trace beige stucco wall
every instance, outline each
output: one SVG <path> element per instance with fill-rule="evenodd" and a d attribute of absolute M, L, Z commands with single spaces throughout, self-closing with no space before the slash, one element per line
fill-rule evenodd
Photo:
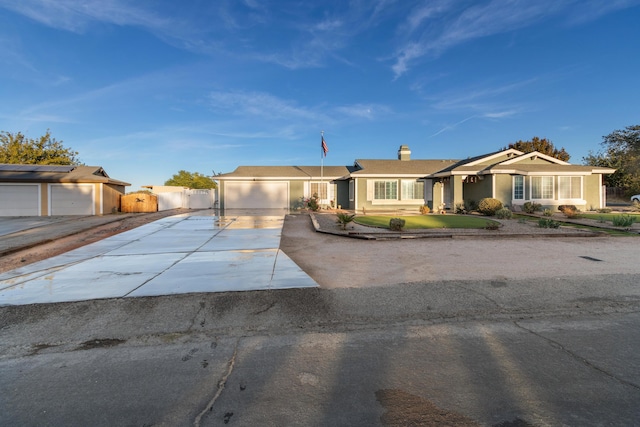
<path fill-rule="evenodd" d="M 600 180 L 601 175 L 590 175 L 584 177 L 583 180 L 584 189 L 583 192 L 583 197 L 586 201 L 585 209 L 594 209 L 605 208 L 603 199 L 601 204 L 600 192 L 602 191 L 602 183 L 601 178 Z"/>
<path fill-rule="evenodd" d="M 289 199 L 290 209 L 298 209 L 302 207 L 302 202 L 301 200 L 304 195 L 304 181 L 290 181 L 289 184 L 290 197 Z"/>
<path fill-rule="evenodd" d="M 357 195 L 356 200 L 357 206 L 350 204 L 352 210 L 362 210 L 363 208 L 367 211 L 403 210 L 419 211 L 419 207 L 425 203 L 423 200 L 412 202 L 403 201 L 399 200 L 395 201 L 391 201 L 384 203 L 374 203 L 373 201 L 367 200 L 367 189 L 368 181 L 389 180 L 398 180 L 398 192 L 400 192 L 400 178 L 381 178 L 357 178 L 355 191 Z"/>
<path fill-rule="evenodd" d="M 494 194 L 493 198 L 500 200 L 504 204 L 502 205 L 511 206 L 512 204 L 512 176 L 507 174 L 500 174 L 492 176 L 495 181 L 494 188 Z"/>
<path fill-rule="evenodd" d="M 99 212 L 99 203 L 96 208 L 96 213 L 103 214 L 108 214 L 120 211 L 121 202 L 121 198 L 125 193 L 125 187 L 120 185 L 104 184 L 102 187 L 103 212 Z M 97 194 L 99 194 L 99 188 L 96 189 Z"/>

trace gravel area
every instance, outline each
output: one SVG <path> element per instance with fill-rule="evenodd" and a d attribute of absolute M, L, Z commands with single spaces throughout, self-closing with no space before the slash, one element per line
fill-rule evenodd
<path fill-rule="evenodd" d="M 316 212 L 311 214 L 315 229 L 320 232 L 366 239 L 416 238 L 495 237 L 525 237 L 529 236 L 544 237 L 568 236 L 575 237 L 594 237 L 601 236 L 603 232 L 585 230 L 569 226 L 561 226 L 556 229 L 539 227 L 536 221 L 520 221 L 516 219 L 504 220 L 493 218 L 486 218 L 500 223 L 500 227 L 496 230 L 480 229 L 449 229 L 445 228 L 439 229 L 406 229 L 401 232 L 396 232 L 386 229 L 361 225 L 353 222 L 347 225 L 347 229 L 343 231 L 340 225 L 336 223 L 336 212 Z"/>

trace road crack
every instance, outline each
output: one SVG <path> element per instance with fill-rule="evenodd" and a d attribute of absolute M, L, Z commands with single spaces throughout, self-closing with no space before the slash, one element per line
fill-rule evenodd
<path fill-rule="evenodd" d="M 577 361 L 583 364 L 589 368 L 598 372 L 622 384 L 633 388 L 640 391 L 640 385 L 623 379 L 579 355 L 566 347 L 559 342 L 523 326 L 516 321 L 513 321 L 515 326 L 549 343 L 553 347 L 559 349 Z"/>
<path fill-rule="evenodd" d="M 233 371 L 235 364 L 236 359 L 238 352 L 239 342 L 239 338 L 236 342 L 233 354 L 231 358 L 228 363 L 227 370 L 226 372 L 217 384 L 217 390 L 215 394 L 208 404 L 205 407 L 198 415 L 194 421 L 194 426 L 199 427 L 202 417 L 208 412 L 212 410 L 215 403 L 222 393 L 226 385 L 227 380 Z"/>

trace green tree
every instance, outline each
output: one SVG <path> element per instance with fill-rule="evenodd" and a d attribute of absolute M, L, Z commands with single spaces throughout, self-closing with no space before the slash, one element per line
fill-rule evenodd
<path fill-rule="evenodd" d="M 589 155 L 583 158 L 583 162 L 588 165 L 612 168 L 616 169 L 615 173 L 604 176 L 604 181 L 607 186 L 612 187 L 622 188 L 627 195 L 634 194 L 640 191 L 640 125 L 627 126 L 624 130 L 616 130 L 609 134 L 603 137 L 601 144 L 604 148 L 597 153 L 589 152 Z"/>
<path fill-rule="evenodd" d="M 58 141 L 51 137 L 50 131 L 48 129 L 46 134 L 36 139 L 27 138 L 21 132 L 15 133 L 0 131 L 0 163 L 17 164 L 63 165 L 76 165 L 80 164 L 77 158 L 78 152 L 72 150 L 63 146 L 62 141 Z"/>
<path fill-rule="evenodd" d="M 566 152 L 564 148 L 557 149 L 551 141 L 546 138 L 540 138 L 535 136 L 529 141 L 524 141 L 520 140 L 514 143 L 510 143 L 507 148 L 512 148 L 527 153 L 536 151 L 563 161 L 567 161 L 570 159 L 570 155 Z"/>
<path fill-rule="evenodd" d="M 164 185 L 187 187 L 193 189 L 210 189 L 218 187 L 216 183 L 211 177 L 196 172 L 192 173 L 181 169 L 178 173 L 173 175 L 171 179 L 165 181 Z"/>

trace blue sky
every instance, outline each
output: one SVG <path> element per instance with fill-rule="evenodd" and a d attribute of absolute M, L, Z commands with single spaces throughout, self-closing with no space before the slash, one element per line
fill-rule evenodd
<path fill-rule="evenodd" d="M 22 132 L 35 139 L 50 129 L 54 137 L 77 151 L 83 164 L 103 166 L 112 177 L 133 183 L 128 192 L 147 184 L 161 184 L 180 169 L 207 174 L 233 171 L 238 165 L 320 165 L 320 133 L 323 129 L 329 149 L 324 165 L 347 165 L 357 158 L 395 158 L 399 144 L 409 144 L 413 158 L 464 158 L 497 150 L 516 140 L 545 136 L 571 154 L 571 162 L 580 164 L 590 150 L 599 150 L 603 135 L 640 122 L 640 0 L 434 0 L 430 1 L 388 0 L 263 1 L 253 0 L 184 1 L 138 0 L 0 0 L 0 131 Z"/>

